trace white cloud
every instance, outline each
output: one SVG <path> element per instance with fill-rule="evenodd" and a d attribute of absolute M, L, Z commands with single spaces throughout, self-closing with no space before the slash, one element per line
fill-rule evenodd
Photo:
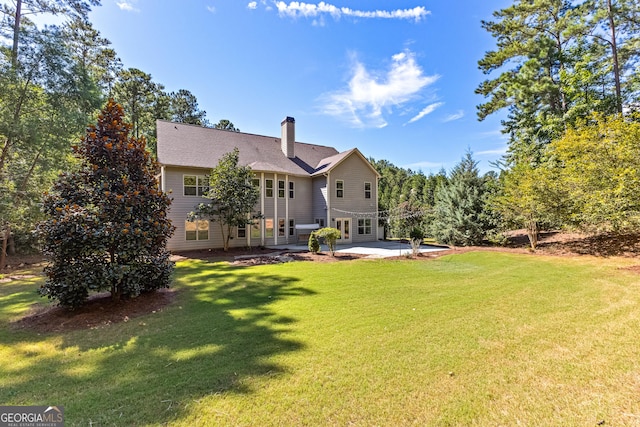
<path fill-rule="evenodd" d="M 214 13 L 216 12 L 216 10 L 215 6 L 207 6 L 206 8 L 209 12 Z"/>
<path fill-rule="evenodd" d="M 132 2 L 124 1 L 120 1 L 122 2 L 117 2 L 116 5 L 122 10 L 130 12 L 139 12 L 139 9 L 135 8 Z"/>
<path fill-rule="evenodd" d="M 503 155 L 507 153 L 508 146 L 507 148 L 506 144 L 504 147 L 496 149 L 491 150 L 487 150 L 481 151 L 474 153 L 474 155 L 479 156 L 488 156 Z"/>
<path fill-rule="evenodd" d="M 433 103 L 427 106 L 419 113 L 408 121 L 407 123 L 412 123 L 417 121 L 421 119 L 425 116 L 431 113 L 444 104 L 445 103 L 439 102 L 437 103 Z"/>
<path fill-rule="evenodd" d="M 248 3 L 247 7 L 252 10 L 255 10 L 257 7 L 257 2 L 255 1 L 251 1 L 253 2 Z"/>
<path fill-rule="evenodd" d="M 462 110 L 458 110 L 458 112 L 453 114 L 448 115 L 448 116 L 443 119 L 444 122 L 449 122 L 453 121 L 458 120 L 464 117 L 464 111 Z"/>
<path fill-rule="evenodd" d="M 481 132 L 478 134 L 478 138 L 481 139 L 495 138 L 503 140 L 507 140 L 509 138 L 508 134 L 503 133 L 503 131 L 499 129 L 497 130 L 489 131 L 485 132 Z"/>
<path fill-rule="evenodd" d="M 331 15 L 333 18 L 338 19 L 343 16 L 370 19 L 398 19 L 413 20 L 417 23 L 431 13 L 422 6 L 418 6 L 411 9 L 381 10 L 368 11 L 356 10 L 346 7 L 338 7 L 334 5 L 323 2 L 316 4 L 293 1 L 288 4 L 283 1 L 274 2 L 280 15 L 295 18 L 300 17 L 313 18 L 325 15 Z"/>
<path fill-rule="evenodd" d="M 402 166 L 403 168 L 408 169 L 416 170 L 423 169 L 428 169 L 443 168 L 445 164 L 441 163 L 425 161 L 420 161 L 422 162 L 418 162 L 407 165 Z"/>
<path fill-rule="evenodd" d="M 338 117 L 357 127 L 385 127 L 387 123 L 383 115 L 383 111 L 391 113 L 393 107 L 398 107 L 415 98 L 423 89 L 432 84 L 438 79 L 438 75 L 426 76 L 420 66 L 416 63 L 414 54 L 408 50 L 392 56 L 392 62 L 388 71 L 382 72 L 377 71 L 369 72 L 362 63 L 355 61 L 351 72 L 352 76 L 348 84 L 348 88 L 325 94 L 321 96 L 322 108 L 323 113 Z"/>

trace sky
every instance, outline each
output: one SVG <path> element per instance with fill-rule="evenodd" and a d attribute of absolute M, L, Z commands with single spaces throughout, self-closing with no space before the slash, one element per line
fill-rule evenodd
<path fill-rule="evenodd" d="M 495 41 L 481 26 L 481 20 L 491 19 L 492 12 L 508 6 L 510 0 L 455 0 L 447 1 L 401 0 L 387 1 L 365 0 L 329 0 L 325 2 L 306 2 L 258 0 L 103 0 L 91 13 L 90 19 L 96 29 L 111 42 L 126 68 L 137 68 L 149 74 L 169 92 L 186 89 L 193 93 L 212 123 L 227 119 L 243 132 L 280 137 L 280 122 L 288 115 L 296 119 L 296 141 L 336 147 L 340 152 L 356 147 L 367 157 L 386 160 L 397 166 L 431 174 L 443 169 L 450 171 L 470 149 L 482 172 L 494 169 L 491 163 L 504 155 L 507 140 L 501 133 L 500 114 L 478 121 L 475 107 L 485 99 L 473 92 L 486 77 L 476 66 L 486 51 L 495 49 Z"/>

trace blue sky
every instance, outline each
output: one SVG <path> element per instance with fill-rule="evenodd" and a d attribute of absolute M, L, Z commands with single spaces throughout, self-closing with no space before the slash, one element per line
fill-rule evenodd
<path fill-rule="evenodd" d="M 336 0 L 313 2 L 218 0 L 102 0 L 102 6 L 95 8 L 90 17 L 95 27 L 112 42 L 125 67 L 138 68 L 149 74 L 168 91 L 187 89 L 194 94 L 212 122 L 227 118 L 244 132 L 279 137 L 282 118 L 292 115 L 296 120 L 297 141 L 333 146 L 341 151 L 357 146 L 365 156 L 388 160 L 398 166 L 430 173 L 443 168 L 450 170 L 470 148 L 483 171 L 491 170 L 490 162 L 500 158 L 506 147 L 506 140 L 500 132 L 500 115 L 478 123 L 475 107 L 484 100 L 473 91 L 485 77 L 477 68 L 477 61 L 495 46 L 494 40 L 480 26 L 481 19 L 491 19 L 491 13 L 510 4 L 508 0 L 475 0 L 441 1 L 399 0 L 394 1 Z"/>

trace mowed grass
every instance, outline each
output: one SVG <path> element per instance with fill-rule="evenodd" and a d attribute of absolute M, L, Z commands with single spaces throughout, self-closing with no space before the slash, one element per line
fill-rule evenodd
<path fill-rule="evenodd" d="M 0 403 L 7 405 L 64 405 L 67 425 L 98 426 L 167 425 L 177 426 L 222 425 L 280 426 L 307 425 L 551 426 L 640 425 L 640 274 L 621 268 L 636 264 L 633 260 L 583 258 L 555 258 L 479 251 L 426 261 L 355 260 L 332 263 L 296 263 L 250 267 L 191 260 L 178 263 L 175 278 L 176 302 L 157 313 L 96 329 L 63 333 L 41 334 L 7 327 L 39 299 L 34 292 L 41 278 L 0 284 Z"/>

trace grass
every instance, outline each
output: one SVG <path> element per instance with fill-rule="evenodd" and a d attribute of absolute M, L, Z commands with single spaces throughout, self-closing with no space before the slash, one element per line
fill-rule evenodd
<path fill-rule="evenodd" d="M 304 262 L 243 268 L 192 260 L 179 263 L 176 273 L 177 302 L 161 311 L 127 322 L 90 330 L 41 335 L 6 327 L 39 299 L 34 292 L 41 278 L 10 282 L 0 287 L 0 402 L 9 405 L 64 405 L 67 425 L 163 425 L 425 425 L 436 426 L 535 425 L 592 426 L 604 420 L 605 425 L 631 426 L 640 424 L 640 275 L 619 268 L 633 264 L 632 260 L 542 257 L 477 251 L 428 261 L 359 260 L 317 264 Z"/>

